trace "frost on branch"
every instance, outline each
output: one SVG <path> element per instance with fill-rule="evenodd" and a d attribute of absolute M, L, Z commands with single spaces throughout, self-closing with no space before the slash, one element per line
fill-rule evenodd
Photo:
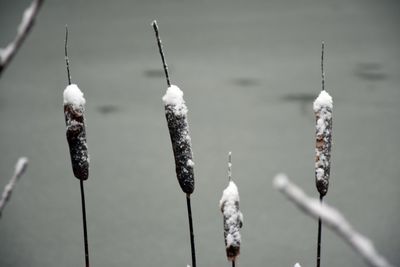
<path fill-rule="evenodd" d="M 219 204 L 221 211 L 223 214 L 224 228 L 224 232 L 226 251 L 228 260 L 234 261 L 236 257 L 240 254 L 241 236 L 239 231 L 242 226 L 243 222 L 243 216 L 239 208 L 239 196 L 238 189 L 235 183 L 230 180 L 227 188 L 223 192 L 223 194 Z"/>
<path fill-rule="evenodd" d="M 0 76 L 5 68 L 8 66 L 12 59 L 15 55 L 33 26 L 35 19 L 42 4 L 45 0 L 33 0 L 29 7 L 24 11 L 20 24 L 17 29 L 17 33 L 13 41 L 8 44 L 4 49 L 0 48 Z"/>
<path fill-rule="evenodd" d="M 319 199 L 310 198 L 298 187 L 294 184 L 290 182 L 287 176 L 283 174 L 278 174 L 273 181 L 275 188 L 285 195 L 288 199 L 298 206 L 303 212 L 317 220 L 321 218 L 323 224 L 324 224 L 349 244 L 365 261 L 369 265 L 373 267 L 392 267 L 392 265 L 382 256 L 377 252 L 372 242 L 367 238 L 356 231 L 353 227 L 339 211 L 329 205 L 320 203 Z"/>
<path fill-rule="evenodd" d="M 22 158 L 19 158 L 15 166 L 14 174 L 8 183 L 5 187 L 0 200 L 0 218 L 1 216 L 4 208 L 6 204 L 10 199 L 14 188 L 18 180 L 23 174 L 26 170 L 28 165 L 28 159 L 24 157 L 20 157 Z"/>
<path fill-rule="evenodd" d="M 166 118 L 169 130 L 173 150 L 175 161 L 176 173 L 178 181 L 182 190 L 187 194 L 193 193 L 194 189 L 194 173 L 193 169 L 194 165 L 191 143 L 191 139 L 189 133 L 189 128 L 187 118 L 187 111 L 188 111 L 183 98 L 183 93 L 176 85 L 170 85 L 162 99 L 164 103 Z"/>
<path fill-rule="evenodd" d="M 85 107 L 86 102 L 81 91 L 75 83 L 67 86 L 63 93 L 64 99 L 64 111 L 66 126 L 66 134 L 70 152 L 72 166 L 75 177 L 81 180 L 85 180 L 88 179 L 89 171 L 89 157 L 86 139 L 86 135 L 84 115 Z"/>
<path fill-rule="evenodd" d="M 319 95 L 314 102 L 313 107 L 316 117 L 316 146 L 315 150 L 316 154 L 315 163 L 315 172 L 316 186 L 321 196 L 325 196 L 328 190 L 330 174 L 331 142 L 332 144 L 332 112 L 333 106 L 332 97 L 324 90 L 322 90 Z"/>

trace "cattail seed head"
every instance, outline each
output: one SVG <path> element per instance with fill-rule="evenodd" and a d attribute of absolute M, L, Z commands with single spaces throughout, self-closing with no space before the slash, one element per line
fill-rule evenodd
<path fill-rule="evenodd" d="M 234 261 L 240 253 L 241 237 L 239 230 L 243 224 L 243 216 L 239 208 L 239 196 L 238 189 L 235 183 L 230 179 L 228 186 L 224 191 L 219 203 L 220 209 L 223 215 L 224 229 L 224 235 L 226 251 L 226 254 L 229 261 Z"/>
<path fill-rule="evenodd" d="M 64 111 L 66 126 L 66 135 L 69 146 L 72 167 L 75 177 L 81 180 L 87 180 L 89 173 L 89 157 L 86 136 L 84 114 L 85 108 L 84 106 L 86 102 L 80 89 L 74 84 L 72 84 L 67 86 L 64 92 Z"/>
<path fill-rule="evenodd" d="M 194 172 L 193 170 L 194 164 L 191 145 L 191 139 L 189 133 L 189 128 L 187 118 L 187 111 L 188 111 L 183 98 L 183 93 L 176 85 L 171 85 L 167 90 L 167 91 L 163 98 L 165 109 L 166 118 L 169 130 L 173 150 L 175 161 L 176 173 L 179 184 L 184 193 L 189 194 L 193 193 L 194 189 Z"/>
<path fill-rule="evenodd" d="M 325 196 L 328 190 L 329 185 L 330 171 L 331 164 L 330 161 L 331 155 L 332 133 L 332 116 L 333 104 L 332 97 L 324 90 L 322 90 L 319 95 L 314 102 L 313 107 L 316 117 L 316 146 L 315 150 L 316 154 L 315 163 L 315 172 L 316 186 L 321 196 Z"/>

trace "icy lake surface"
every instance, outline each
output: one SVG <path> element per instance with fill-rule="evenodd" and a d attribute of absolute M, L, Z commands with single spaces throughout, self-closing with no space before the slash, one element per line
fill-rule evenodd
<path fill-rule="evenodd" d="M 64 56 L 64 39 L 65 23 L 69 25 L 69 50 L 72 80 L 84 93 L 86 101 L 85 119 L 90 159 L 90 176 L 85 185 L 91 262 L 91 266 L 155 266 L 176 267 L 190 265 L 190 250 L 185 197 L 178 185 L 162 99 L 167 87 L 151 23 L 157 18 L 172 82 L 182 89 L 186 101 L 193 150 L 196 187 L 192 196 L 193 214 L 198 266 L 229 266 L 225 256 L 222 216 L 217 204 L 227 183 L 227 153 L 232 150 L 233 178 L 240 192 L 240 209 L 244 216 L 239 266 L 293 266 L 297 261 L 303 266 L 315 265 L 317 222 L 302 213 L 273 188 L 272 181 L 276 173 L 284 172 L 309 195 L 318 197 L 314 179 L 315 118 L 312 104 L 321 87 L 320 60 L 321 40 L 325 41 L 326 89 L 333 98 L 333 135 L 331 177 L 326 202 L 338 209 L 359 232 L 369 237 L 381 253 L 396 266 L 400 266 L 400 34 L 399 3 L 395 1 L 322 0 L 288 1 L 239 0 L 159 1 L 107 1 L 49 0 L 44 3 L 33 30 L 12 62 L 0 78 L 0 189 L 7 185 L 19 156 L 27 156 L 30 161 L 26 174 L 20 180 L 0 220 L 0 267 L 67 267 L 84 265 L 79 183 L 73 176 L 65 133 L 63 109 L 63 91 L 67 84 Z M 341 239 L 325 228 L 323 232 L 322 266 L 365 266 L 364 262 Z M 23 11 L 31 1 L 0 1 L 0 47 L 5 47 L 14 36 Z"/>

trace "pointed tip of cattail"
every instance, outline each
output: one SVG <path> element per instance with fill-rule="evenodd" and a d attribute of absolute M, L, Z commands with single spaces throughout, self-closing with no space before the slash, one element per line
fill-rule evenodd
<path fill-rule="evenodd" d="M 231 181 L 232 181 L 232 153 L 233 152 L 229 151 L 228 156 L 228 180 Z"/>
<path fill-rule="evenodd" d="M 153 20 L 151 24 L 152 27 L 158 27 L 157 22 L 156 20 Z"/>
<path fill-rule="evenodd" d="M 71 77 L 69 65 L 68 50 L 68 26 L 66 23 L 65 28 L 65 41 L 64 46 L 65 60 L 67 72 L 67 77 L 68 83 L 70 86 L 71 82 Z"/>
<path fill-rule="evenodd" d="M 321 47 L 321 74 L 322 86 L 321 91 L 325 91 L 325 80 L 324 63 L 324 56 L 325 44 L 324 40 L 322 40 Z"/>

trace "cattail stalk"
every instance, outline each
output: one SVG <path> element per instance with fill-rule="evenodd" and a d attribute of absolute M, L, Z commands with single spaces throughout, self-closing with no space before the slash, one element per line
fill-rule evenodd
<path fill-rule="evenodd" d="M 64 91 L 64 113 L 67 130 L 66 134 L 70 152 L 72 168 L 75 177 L 80 180 L 81 205 L 82 209 L 83 234 L 84 240 L 84 246 L 85 266 L 89 267 L 89 246 L 87 229 L 86 210 L 84 188 L 84 181 L 88 179 L 89 175 L 89 157 L 86 139 L 86 131 L 84 115 L 86 101 L 81 91 L 76 84 L 71 84 L 71 79 L 69 62 L 67 45 L 68 39 L 68 27 L 66 27 L 65 44 L 65 57 L 68 79 L 68 85 Z"/>
<path fill-rule="evenodd" d="M 224 237 L 227 259 L 232 262 L 232 266 L 235 267 L 236 258 L 240 255 L 241 236 L 239 231 L 243 224 L 243 216 L 239 208 L 239 201 L 240 201 L 238 189 L 236 185 L 232 180 L 231 161 L 231 152 L 229 152 L 228 165 L 228 178 L 229 182 L 221 197 L 219 204 L 220 209 L 223 215 L 224 233 Z"/>
<path fill-rule="evenodd" d="M 14 174 L 4 189 L 0 199 L 0 218 L 2 215 L 2 213 L 6 205 L 9 201 L 16 184 L 20 177 L 23 175 L 27 168 L 28 164 L 28 159 L 24 157 L 20 157 L 22 158 L 19 158 L 15 166 Z"/>
<path fill-rule="evenodd" d="M 187 116 L 188 109 L 183 98 L 183 92 L 175 85 L 171 84 L 161 40 L 159 33 L 157 22 L 154 20 L 152 24 L 156 37 L 157 43 L 163 66 L 168 88 L 162 99 L 164 103 L 165 113 L 173 150 L 175 162 L 175 169 L 177 178 L 182 191 L 186 194 L 186 198 L 189 226 L 192 262 L 192 267 L 196 267 L 196 258 L 194 236 L 193 223 L 191 205 L 191 195 L 194 190 L 194 173 L 193 169 L 194 165 Z"/>
<path fill-rule="evenodd" d="M 327 194 L 329 185 L 331 163 L 330 160 L 331 156 L 332 134 L 332 114 L 333 104 L 332 97 L 326 92 L 325 87 L 324 57 L 324 42 L 322 42 L 321 53 L 321 71 L 322 89 L 319 95 L 314 102 L 313 107 L 316 117 L 316 146 L 315 150 L 316 154 L 315 163 L 315 180 L 317 189 L 320 195 L 319 199 L 321 204 L 323 203 L 323 197 Z M 318 219 L 317 253 L 316 266 L 320 267 L 321 257 L 322 228 L 321 219 Z"/>

